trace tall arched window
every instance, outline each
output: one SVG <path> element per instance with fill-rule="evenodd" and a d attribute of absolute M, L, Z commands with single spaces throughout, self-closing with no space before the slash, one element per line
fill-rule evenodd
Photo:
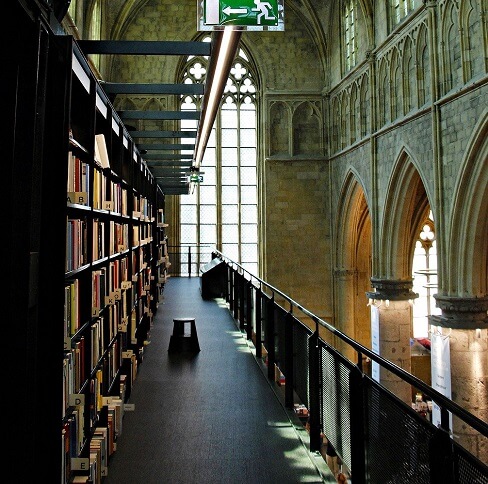
<path fill-rule="evenodd" d="M 254 274 L 258 274 L 258 216 L 256 139 L 256 85 L 249 60 L 244 50 L 240 49 L 234 61 L 224 92 L 220 108 L 202 162 L 203 182 L 195 185 L 190 195 L 180 195 L 180 241 L 182 246 L 195 245 L 197 249 L 191 265 L 191 274 L 197 274 L 201 264 L 208 262 L 210 250 L 216 248 Z M 204 82 L 207 69 L 208 58 L 189 56 L 181 81 L 187 83 L 199 83 Z M 201 96 L 184 96 L 181 100 L 183 109 L 194 109 L 200 106 Z M 196 129 L 196 121 L 182 121 L 182 130 Z M 182 254 L 182 268 L 185 264 L 186 254 Z"/>
<path fill-rule="evenodd" d="M 413 336 L 416 338 L 422 338 L 429 337 L 429 316 L 440 314 L 440 310 L 436 308 L 434 296 L 437 292 L 437 264 L 436 241 L 433 217 L 431 211 L 428 217 L 425 221 L 419 234 L 414 253 L 413 266 L 413 291 L 420 296 L 415 300 L 413 308 Z"/>
<path fill-rule="evenodd" d="M 398 24 L 412 11 L 414 10 L 415 6 L 415 0 L 390 0 L 391 20 L 391 28 L 395 27 Z"/>
<path fill-rule="evenodd" d="M 356 33 L 356 5 L 355 0 L 345 0 L 344 5 L 343 21 L 344 29 L 344 48 L 345 66 L 347 71 L 354 67 L 356 64 L 357 40 Z"/>

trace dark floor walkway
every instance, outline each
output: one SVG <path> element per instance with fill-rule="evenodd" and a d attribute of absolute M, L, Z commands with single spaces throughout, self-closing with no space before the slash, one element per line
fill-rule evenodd
<path fill-rule="evenodd" d="M 110 462 L 105 484 L 202 483 L 237 483 L 270 484 L 334 482 L 322 457 L 310 454 L 306 446 L 308 435 L 304 428 L 291 412 L 285 409 L 273 383 L 269 383 L 245 338 L 238 329 L 224 301 L 218 300 L 205 301 L 200 297 L 199 278 L 169 278 L 164 291 L 164 298 L 158 309 L 148 345 L 128 403 L 135 405 L 134 411 L 126 411 L 123 422 L 123 432 L 117 444 L 117 449 Z M 195 356 L 167 353 L 173 326 L 173 317 L 195 317 L 201 351 Z"/>

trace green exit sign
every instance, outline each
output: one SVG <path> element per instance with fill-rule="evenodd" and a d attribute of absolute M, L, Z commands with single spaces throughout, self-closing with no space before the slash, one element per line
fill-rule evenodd
<path fill-rule="evenodd" d="M 225 26 L 237 26 L 248 27 L 254 30 L 263 30 L 275 27 L 276 30 L 283 30 L 276 27 L 283 25 L 283 0 L 203 0 L 203 9 L 200 20 L 201 30 Z"/>

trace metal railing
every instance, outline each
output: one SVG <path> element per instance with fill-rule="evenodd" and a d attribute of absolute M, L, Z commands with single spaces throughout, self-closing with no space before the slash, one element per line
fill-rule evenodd
<path fill-rule="evenodd" d="M 182 244 L 175 246 L 168 246 L 168 252 L 169 260 L 171 264 L 169 270 L 169 275 L 178 276 L 198 277 L 201 267 L 209 261 L 214 246 L 202 244 Z"/>
<path fill-rule="evenodd" d="M 352 475 L 354 483 L 383 484 L 422 483 L 457 484 L 488 483 L 488 466 L 456 441 L 450 430 L 450 416 L 461 421 L 464 427 L 478 440 L 480 449 L 488 449 L 488 425 L 416 377 L 355 341 L 312 313 L 282 292 L 246 271 L 241 265 L 227 258 L 217 250 L 210 256 L 225 264 L 226 275 L 217 282 L 239 327 L 254 344 L 257 357 L 266 360 L 268 378 L 276 380 L 276 371 L 283 376 L 285 405 L 293 409 L 297 399 L 308 408 L 310 418 L 310 451 L 320 450 L 322 442 L 321 433 L 325 434 Z M 441 421 L 438 427 L 369 376 L 362 367 L 365 356 L 392 373 L 436 403 L 440 409 Z M 318 334 L 321 327 L 353 348 L 358 362 L 353 363 Z M 308 324 L 300 320 L 297 313 L 301 314 Z"/>

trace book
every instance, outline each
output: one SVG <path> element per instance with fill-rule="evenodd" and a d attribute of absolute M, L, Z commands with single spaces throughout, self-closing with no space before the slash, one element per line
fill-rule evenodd
<path fill-rule="evenodd" d="M 96 134 L 95 137 L 95 160 L 99 163 L 101 167 L 105 169 L 110 168 L 110 164 L 108 154 L 105 138 L 104 134 Z"/>

